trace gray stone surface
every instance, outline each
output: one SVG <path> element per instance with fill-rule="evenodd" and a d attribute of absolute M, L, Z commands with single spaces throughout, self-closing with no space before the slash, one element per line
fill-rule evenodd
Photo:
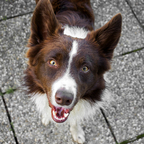
<path fill-rule="evenodd" d="M 113 60 L 112 69 L 108 74 L 108 78 L 109 80 L 108 85 L 111 90 L 112 91 L 114 96 L 115 104 L 112 108 L 108 110 L 107 116 L 114 130 L 114 132 L 119 142 L 123 141 L 124 140 L 132 138 L 143 133 L 144 133 L 144 121 L 143 123 L 144 117 L 144 66 L 143 68 L 144 62 L 144 50 L 143 50 L 136 53 L 134 53 L 117 58 Z"/>
<path fill-rule="evenodd" d="M 119 44 L 118 45 L 114 53 L 115 55 L 115 56 L 131 50 L 137 49 L 144 46 L 144 32 L 142 28 L 139 25 L 133 14 L 132 15 L 131 10 L 125 1 L 119 0 L 113 0 L 109 1 L 103 0 L 92 0 L 92 4 L 93 10 L 95 14 L 95 28 L 97 29 L 104 25 L 107 22 L 115 15 L 118 13 L 121 13 L 122 15 L 123 20 L 122 23 L 122 33 Z"/>
<path fill-rule="evenodd" d="M 23 14 L 30 12 L 34 12 L 33 11 L 35 7 L 35 0 L 0 0 L 0 20 L 4 19 L 8 19 L 6 18 L 11 17 Z"/>
<path fill-rule="evenodd" d="M 21 82 L 23 71 L 26 65 L 27 60 L 25 58 L 26 48 L 27 50 L 26 46 L 30 32 L 30 25 L 31 15 L 28 15 L 24 16 L 16 18 L 1 22 L 0 25 L 0 48 L 0 73 L 1 77 L 0 82 L 0 86 L 3 92 L 10 87 L 16 87 L 16 88 L 21 86 Z"/>
<path fill-rule="evenodd" d="M 2 99 L 1 95 L 0 97 L 0 143 L 3 144 L 15 144 L 14 137 L 13 139 L 13 134 L 11 130 L 10 126 L 6 112 Z"/>
<path fill-rule="evenodd" d="M 9 94 L 5 95 L 6 100 L 8 107 L 8 109 L 11 115 L 14 127 L 19 143 L 27 143 L 32 144 L 30 143 L 42 144 L 46 143 L 51 144 L 76 144 L 74 143 L 69 130 L 69 125 L 57 124 L 51 123 L 47 126 L 43 126 L 40 119 L 38 114 L 36 111 L 35 105 L 32 104 L 24 93 L 20 91 L 17 91 L 13 93 L 15 94 Z M 102 144 L 111 143 L 109 144 L 114 144 L 114 141 L 108 128 L 100 112 L 97 112 L 97 115 L 93 118 L 95 119 L 88 121 L 90 122 L 83 122 L 83 124 L 82 125 L 86 135 L 86 144 L 98 143 Z"/>
<path fill-rule="evenodd" d="M 144 0 L 129 0 L 133 10 L 134 10 L 134 11 L 136 15 L 140 21 L 143 27 L 144 27 Z"/>
<path fill-rule="evenodd" d="M 113 59 L 112 69 L 108 75 L 108 83 L 109 87 L 114 94 L 115 104 L 109 109 L 106 112 L 107 117 L 111 124 L 117 139 L 120 142 L 127 139 L 132 138 L 140 134 L 144 133 L 144 122 L 143 124 L 144 115 L 144 50 Z M 17 88 L 18 86 L 21 90 L 22 76 L 23 78 L 23 71 L 25 68 L 27 59 L 25 58 L 26 46 L 28 38 L 30 34 L 30 21 L 32 14 L 30 14 L 19 17 L 0 22 L 0 87 L 4 93 L 10 87 Z M 62 144 L 60 143 L 69 144 L 74 144 L 74 143 L 70 134 L 68 125 L 55 125 L 51 123 L 46 127 L 42 125 L 34 105 L 31 105 L 26 95 L 23 92 L 17 91 L 13 94 L 8 94 L 4 96 L 6 100 L 12 119 L 18 140 L 21 143 L 28 143 L 30 144 L 35 143 Z M 102 26 L 116 14 L 120 12 L 123 17 L 123 29 L 121 38 L 114 55 L 116 56 L 122 53 L 144 47 L 144 32 L 133 15 L 130 8 L 125 1 L 119 0 L 120 1 L 114 0 L 109 1 L 103 0 L 91 0 L 96 19 L 95 24 L 96 29 Z M 113 144 L 114 141 L 108 128 L 101 114 L 98 112 L 93 121 L 82 123 L 86 134 L 86 143 L 91 144 Z M 0 0 L 0 19 L 5 16 L 8 17 L 26 13 L 34 9 L 35 4 L 34 0 L 27 0 L 23 1 L 19 0 Z M 13 135 L 11 131 L 3 103 L 0 96 L 0 143 L 14 143 Z M 144 23 L 143 10 L 143 0 L 130 0 L 133 8 L 141 22 Z M 144 138 L 132 143 L 133 144 L 144 144 Z"/>

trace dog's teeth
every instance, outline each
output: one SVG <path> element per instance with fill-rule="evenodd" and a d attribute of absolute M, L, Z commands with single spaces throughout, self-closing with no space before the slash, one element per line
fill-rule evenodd
<path fill-rule="evenodd" d="M 66 118 L 69 114 L 68 113 L 64 113 L 64 115 Z"/>
<path fill-rule="evenodd" d="M 59 117 L 57 116 L 57 112 L 53 110 L 53 116 L 56 120 L 61 121 L 63 121 L 68 117 L 69 113 L 64 113 L 63 117 Z"/>
<path fill-rule="evenodd" d="M 56 112 L 54 111 L 53 110 L 53 115 L 56 116 Z"/>

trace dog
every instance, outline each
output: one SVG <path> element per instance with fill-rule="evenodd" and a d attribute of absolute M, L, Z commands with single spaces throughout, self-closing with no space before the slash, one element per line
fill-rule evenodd
<path fill-rule="evenodd" d="M 119 40 L 121 34 L 122 20 L 121 14 L 116 15 L 107 23 L 102 27 L 94 31 L 94 14 L 90 4 L 90 0 L 36 0 L 36 7 L 33 14 L 31 22 L 31 34 L 28 43 L 29 48 L 26 54 L 28 61 L 28 65 L 26 70 L 24 79 L 29 94 L 31 94 L 32 98 L 36 105 L 36 106 L 42 117 L 42 122 L 45 126 L 51 121 L 58 123 L 70 122 L 70 129 L 73 139 L 78 143 L 85 143 L 85 135 L 79 123 L 82 119 L 86 119 L 94 115 L 97 108 L 102 107 L 107 100 L 111 99 L 106 91 L 106 83 L 104 77 L 105 72 L 109 70 L 114 50 Z"/>

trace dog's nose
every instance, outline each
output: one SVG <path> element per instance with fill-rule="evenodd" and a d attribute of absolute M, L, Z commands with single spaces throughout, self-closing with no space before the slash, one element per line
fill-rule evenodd
<path fill-rule="evenodd" d="M 67 106 L 71 104 L 73 100 L 73 94 L 65 90 L 59 90 L 56 92 L 55 99 L 57 104 L 62 105 L 67 105 Z"/>

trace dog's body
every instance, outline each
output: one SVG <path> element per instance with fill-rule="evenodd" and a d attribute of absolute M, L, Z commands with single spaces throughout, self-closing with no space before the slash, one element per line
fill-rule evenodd
<path fill-rule="evenodd" d="M 28 45 L 30 48 L 27 53 L 29 60 L 28 68 L 25 72 L 26 76 L 25 77 L 26 86 L 28 86 L 28 90 L 36 104 L 37 108 L 42 115 L 42 123 L 46 125 L 48 124 L 50 120 L 60 123 L 65 122 L 66 120 L 70 122 L 70 130 L 75 141 L 79 143 L 84 143 L 85 139 L 83 130 L 78 123 L 81 119 L 86 118 L 92 115 L 96 112 L 96 108 L 102 106 L 103 102 L 110 98 L 108 94 L 105 89 L 105 81 L 103 76 L 106 71 L 110 69 L 110 61 L 112 57 L 114 49 L 118 43 L 121 31 L 121 15 L 119 14 L 114 17 L 108 23 L 98 30 L 94 31 L 94 15 L 89 0 L 50 0 L 36 0 L 37 5 L 32 18 L 31 27 L 31 34 Z"/>

